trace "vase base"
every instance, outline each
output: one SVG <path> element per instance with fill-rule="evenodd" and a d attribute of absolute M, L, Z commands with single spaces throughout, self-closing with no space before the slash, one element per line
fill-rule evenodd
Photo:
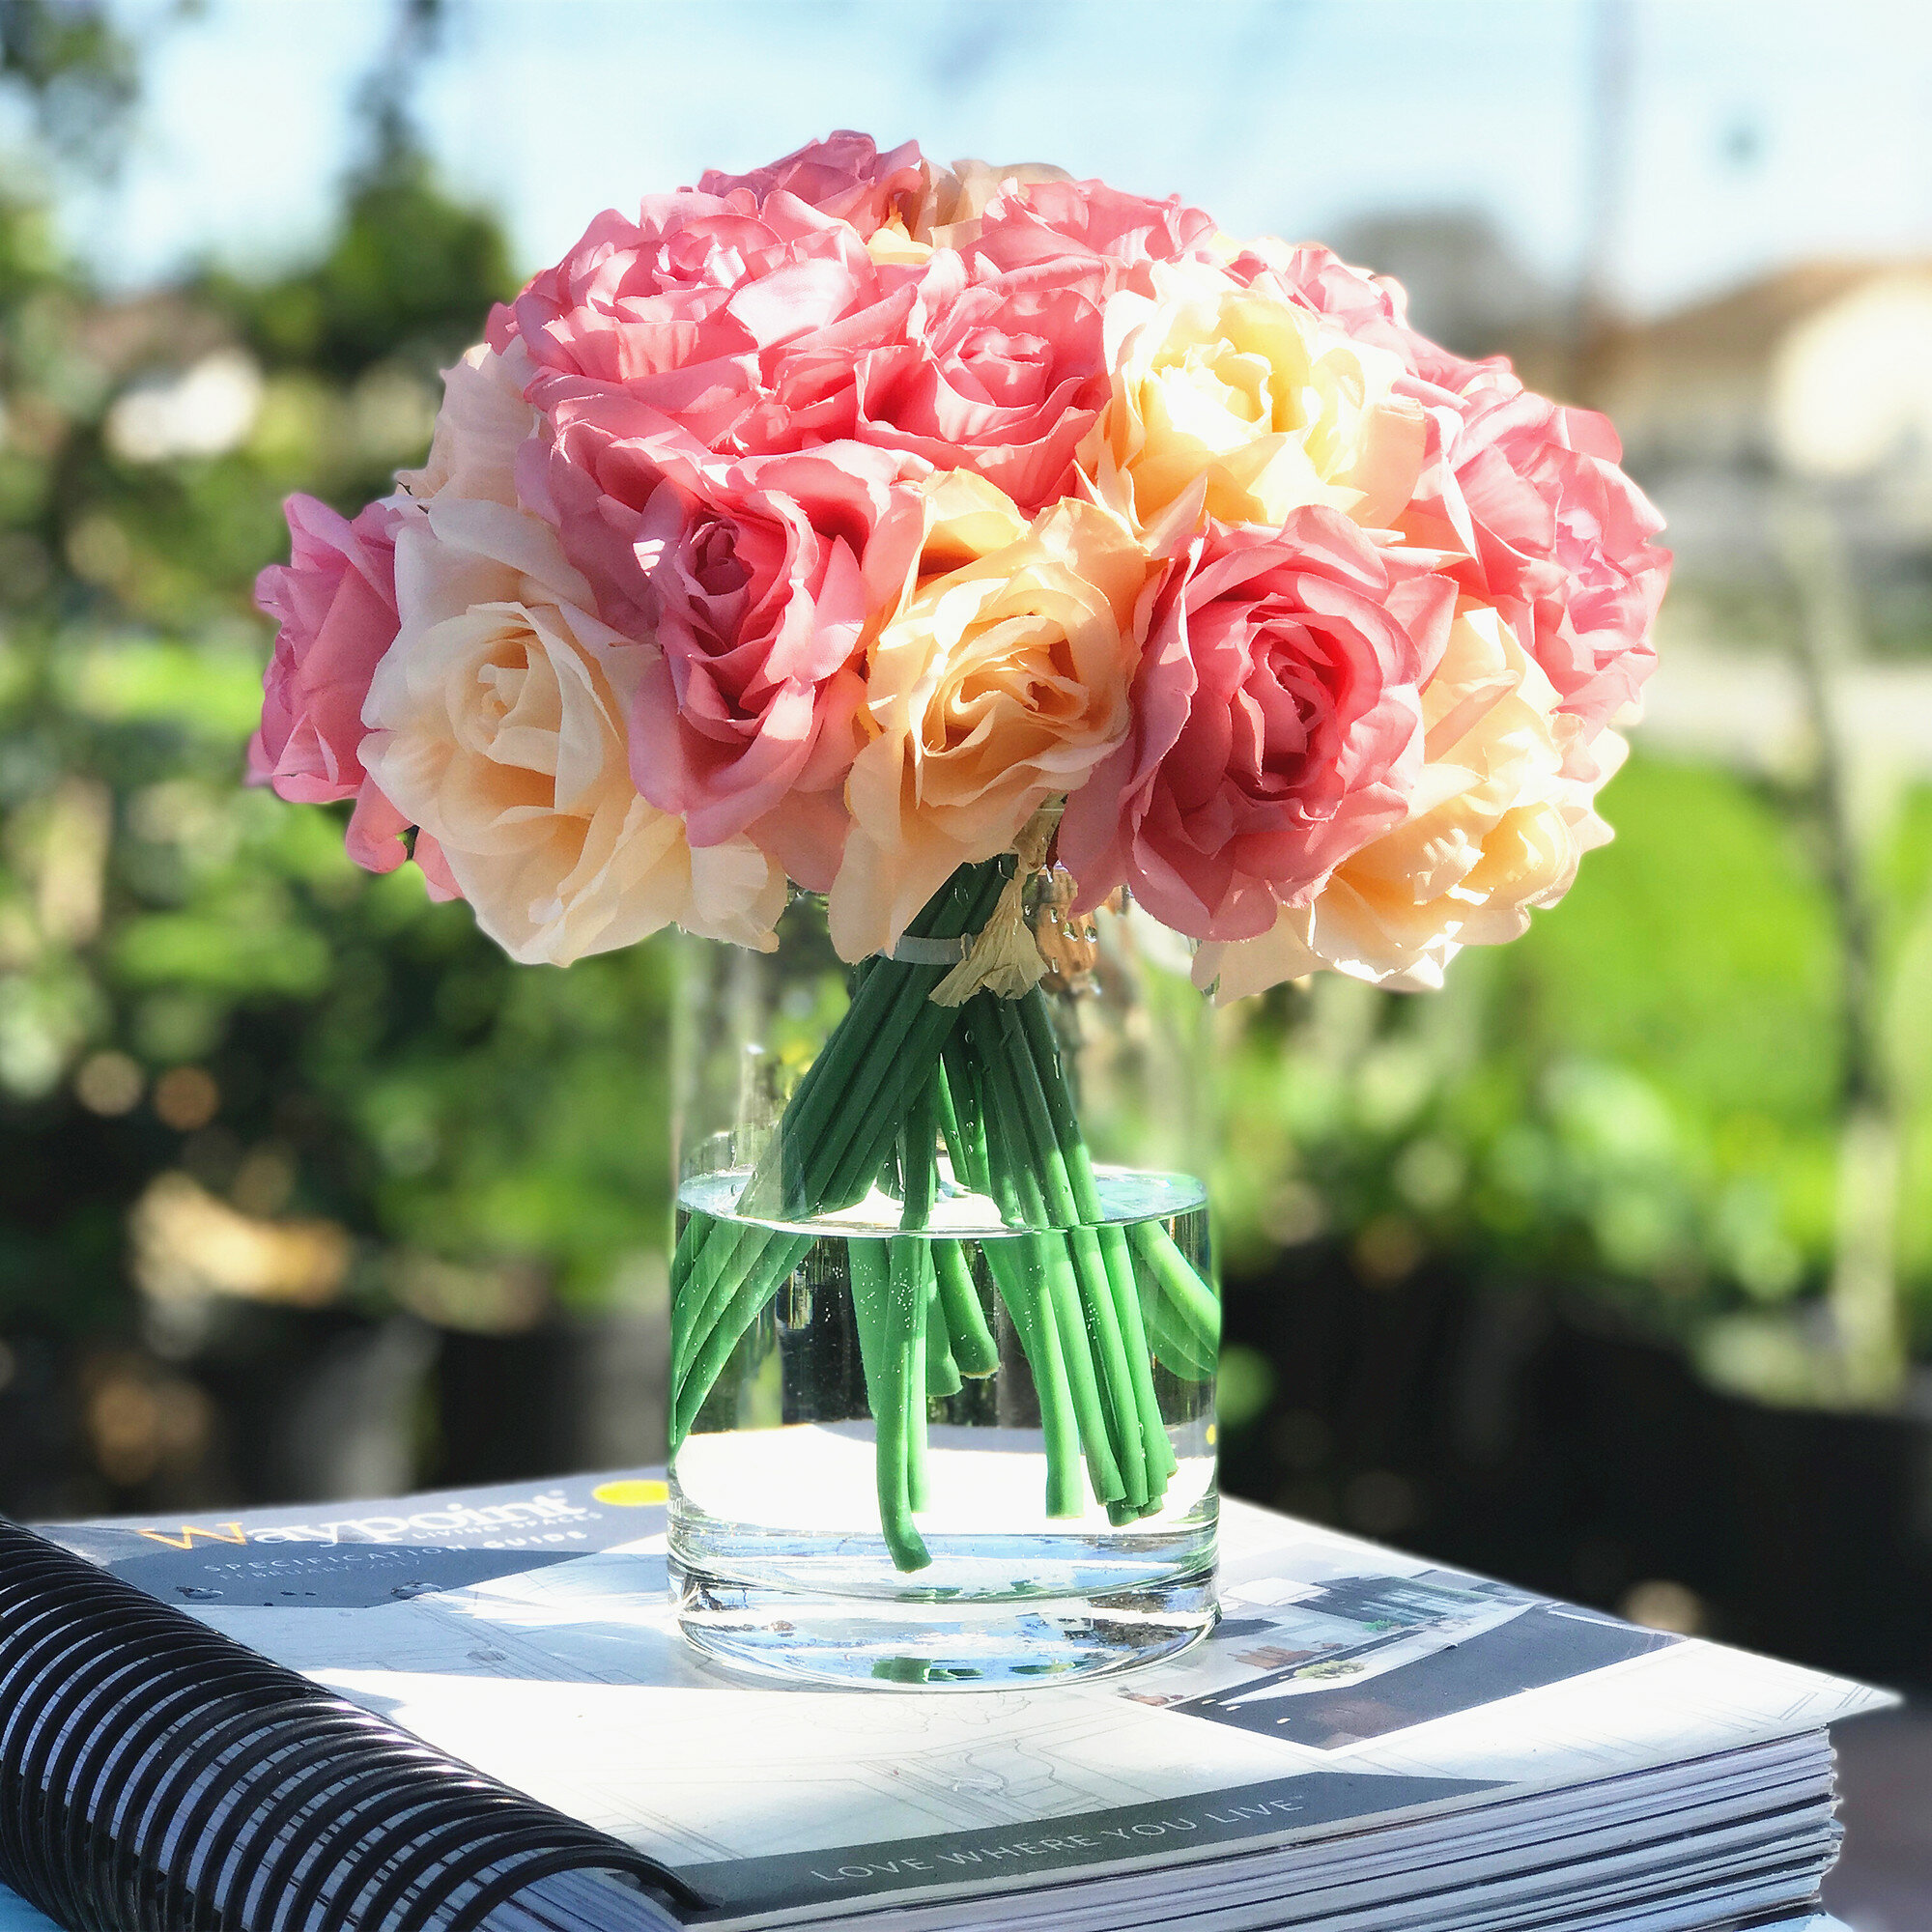
<path fill-rule="evenodd" d="M 1117 1673 L 1174 1657 L 1205 1637 L 1217 1621 L 1213 1571 L 1164 1580 L 1156 1586 L 1076 1597 L 917 1601 L 838 1597 L 751 1584 L 688 1569 L 672 1560 L 671 1584 L 682 1634 L 700 1653 L 737 1672 L 819 1688 L 987 1690 L 1023 1688 Z"/>

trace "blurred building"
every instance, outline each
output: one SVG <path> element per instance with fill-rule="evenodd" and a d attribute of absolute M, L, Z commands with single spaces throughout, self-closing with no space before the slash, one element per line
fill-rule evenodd
<path fill-rule="evenodd" d="M 1932 594 L 1932 261 L 1804 263 L 1643 326 L 1620 328 L 1604 347 L 1596 402 L 1618 423 L 1631 462 L 1669 514 L 1680 580 L 1705 585 L 1748 585 L 1776 573 L 1777 493 L 1798 488 L 1835 509 L 1868 593 L 1873 644 L 1922 650 Z"/>

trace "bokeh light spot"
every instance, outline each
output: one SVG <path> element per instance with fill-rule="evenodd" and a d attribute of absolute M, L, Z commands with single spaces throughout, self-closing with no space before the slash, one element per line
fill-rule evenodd
<path fill-rule="evenodd" d="M 155 1111 L 163 1123 L 182 1132 L 191 1132 L 204 1126 L 214 1118 L 220 1103 L 219 1088 L 206 1069 L 191 1065 L 172 1068 L 156 1082 L 154 1096 Z"/>

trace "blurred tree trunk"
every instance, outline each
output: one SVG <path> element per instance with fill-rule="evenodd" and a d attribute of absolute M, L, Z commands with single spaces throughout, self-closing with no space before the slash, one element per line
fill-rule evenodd
<path fill-rule="evenodd" d="M 1583 250 L 1571 321 L 1567 401 L 1602 409 L 1615 359 L 1619 319 L 1614 271 L 1626 198 L 1638 23 L 1632 0 L 1596 0 L 1592 24 L 1584 184 Z"/>
<path fill-rule="evenodd" d="M 1793 491 L 1777 506 L 1777 537 L 1797 602 L 1796 663 L 1811 730 L 1813 761 L 1808 788 L 1827 884 L 1838 924 L 1841 962 L 1840 1013 L 1842 1066 L 1836 1247 L 1830 1295 L 1845 1398 L 1862 1406 L 1895 1401 L 1908 1372 L 1896 1256 L 1902 1122 L 1888 1057 L 1876 907 L 1868 877 L 1867 852 L 1874 827 L 1892 816 L 1898 789 L 1893 776 L 1859 765 L 1838 704 L 1844 677 L 1863 653 L 1857 600 L 1836 518 L 1814 495 Z"/>

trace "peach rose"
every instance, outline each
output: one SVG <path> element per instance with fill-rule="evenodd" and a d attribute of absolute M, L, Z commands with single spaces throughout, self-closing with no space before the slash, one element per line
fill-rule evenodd
<path fill-rule="evenodd" d="M 1563 708 L 1594 732 L 1638 696 L 1657 660 L 1650 634 L 1668 580 L 1670 554 L 1651 541 L 1662 528 L 1662 519 L 1620 467 L 1621 445 L 1607 419 L 1592 412 L 1566 408 L 1527 391 L 1507 369 L 1465 364 L 1453 406 L 1433 412 L 1441 426 L 1408 525 L 1422 542 L 1452 531 L 1470 558 L 1457 573 L 1466 591 L 1497 606 L 1522 637 L 1561 696 Z"/>
<path fill-rule="evenodd" d="M 1266 272 L 1245 286 L 1217 266 L 1192 261 L 1152 265 L 1152 297 L 1122 292 L 1108 301 L 1105 326 L 1112 396 L 1079 453 L 1102 498 L 1129 516 L 1158 549 L 1207 515 L 1224 522 L 1279 526 L 1303 504 L 1327 504 L 1370 527 L 1388 527 L 1407 504 L 1424 458 L 1425 424 L 1421 407 L 1394 393 L 1403 367 L 1394 354 L 1353 339 L 1321 320 Z"/>
<path fill-rule="evenodd" d="M 966 495 L 962 520 L 940 532 L 931 554 L 940 557 L 1007 534 L 1009 540 L 957 568 L 923 580 L 873 643 L 867 668 L 866 713 L 873 735 L 856 758 L 845 784 L 853 823 L 830 898 L 831 934 L 841 956 L 851 960 L 895 945 L 909 922 L 957 867 L 1003 853 L 1039 804 L 1076 788 L 1125 734 L 1137 655 L 1133 611 L 1150 568 L 1145 554 L 1120 520 L 1092 503 L 1063 502 L 1026 526 L 1016 513 L 988 506 L 984 484 Z"/>
<path fill-rule="evenodd" d="M 443 373 L 444 390 L 425 466 L 397 475 L 398 488 L 415 503 L 442 495 L 517 504 L 513 469 L 516 451 L 536 428 L 536 412 L 523 400 L 522 385 L 528 359 L 514 341 L 503 355 L 482 343 Z M 432 899 L 460 898 L 461 891 L 434 837 L 418 828 L 410 842 L 411 821 L 369 781 L 360 787 L 345 841 L 355 863 L 379 873 L 393 870 L 411 856 L 423 874 Z M 379 654 L 371 659 L 355 691 L 347 695 L 359 737 L 362 708 Z M 394 508 L 399 519 L 408 506 Z"/>
<path fill-rule="evenodd" d="M 1227 941 L 1257 937 L 1272 929 L 1279 906 L 1306 900 L 1338 863 L 1404 818 L 1423 754 L 1418 684 L 1440 654 L 1455 607 L 1455 587 L 1431 555 L 1378 545 L 1339 512 L 1311 505 L 1293 513 L 1281 530 L 1212 525 L 1173 560 L 1151 601 L 1128 737 L 1069 801 L 1060 829 L 1059 858 L 1080 883 L 1076 910 L 1093 909 L 1122 884 L 1166 925 L 1190 937 Z"/>
<path fill-rule="evenodd" d="M 1622 761 L 1626 748 L 1613 731 L 1588 739 L 1583 722 L 1560 709 L 1560 695 L 1495 609 L 1463 603 L 1440 661 L 1422 692 L 1425 761 L 1405 821 L 1343 862 L 1308 905 L 1283 908 L 1270 933 L 1235 944 L 1202 946 L 1195 960 L 1195 981 L 1225 1002 L 1324 967 L 1406 991 L 1440 987 L 1446 963 L 1462 946 L 1507 943 L 1527 928 L 1529 909 L 1554 904 L 1571 886 L 1583 852 L 1607 841 L 1611 831 L 1594 811 L 1595 794 Z"/>
<path fill-rule="evenodd" d="M 955 159 L 947 169 L 932 171 L 927 197 L 908 226 L 912 239 L 935 248 L 963 249 L 979 238 L 981 217 L 992 199 L 1008 188 L 1071 181 L 1067 171 L 1043 163 L 989 164 L 974 158 Z"/>
<path fill-rule="evenodd" d="M 398 540 L 397 587 L 403 626 L 370 685 L 364 762 L 386 797 L 436 841 L 481 926 L 519 961 L 559 963 L 630 944 L 674 921 L 711 936 L 769 950 L 785 882 L 749 839 L 728 841 L 701 854 L 691 851 L 680 820 L 644 801 L 630 779 L 625 715 L 653 654 L 591 615 L 589 588 L 541 520 L 494 502 L 439 496 Z"/>

